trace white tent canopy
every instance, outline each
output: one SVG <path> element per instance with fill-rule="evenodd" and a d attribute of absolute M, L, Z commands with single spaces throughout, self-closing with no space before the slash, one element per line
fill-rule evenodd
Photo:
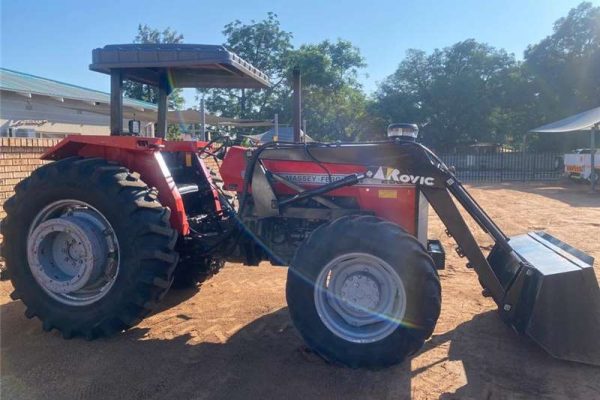
<path fill-rule="evenodd" d="M 531 130 L 529 132 L 542 133 L 563 133 L 587 130 L 591 130 L 600 123 L 600 107 L 598 107 L 593 109 L 550 123 Z"/>
<path fill-rule="evenodd" d="M 596 181 L 595 160 L 596 144 L 595 140 L 596 132 L 600 131 L 600 107 L 599 107 L 574 115 L 552 123 L 541 126 L 530 131 L 534 133 L 566 133 L 590 130 L 591 166 L 591 174 L 590 178 L 592 182 L 592 190 L 595 190 Z"/>

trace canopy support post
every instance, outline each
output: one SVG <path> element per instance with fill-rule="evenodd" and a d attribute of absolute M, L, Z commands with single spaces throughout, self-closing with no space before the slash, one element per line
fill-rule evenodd
<path fill-rule="evenodd" d="M 120 69 L 113 69 L 110 71 L 111 81 L 110 116 L 110 136 L 118 136 L 122 134 L 123 114 L 123 77 Z"/>
<path fill-rule="evenodd" d="M 157 126 L 156 137 L 164 139 L 166 137 L 167 127 L 167 119 L 168 97 L 167 92 L 165 88 L 159 86 L 158 111 L 158 115 Z"/>
<path fill-rule="evenodd" d="M 156 137 L 164 139 L 166 137 L 168 125 L 167 117 L 168 109 L 168 97 L 172 90 L 168 80 L 167 73 L 165 70 L 160 77 L 158 89 L 159 90 L 158 103 L 158 115 Z"/>

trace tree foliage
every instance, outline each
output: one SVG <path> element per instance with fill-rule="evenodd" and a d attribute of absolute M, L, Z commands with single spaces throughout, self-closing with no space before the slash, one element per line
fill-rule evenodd
<path fill-rule="evenodd" d="M 138 32 L 133 42 L 141 44 L 179 43 L 183 43 L 183 35 L 168 27 L 162 31 L 148 26 L 139 24 L 138 27 Z M 141 100 L 151 103 L 158 104 L 158 89 L 148 85 L 129 81 L 124 82 L 124 95 L 130 98 Z M 181 109 L 184 104 L 184 100 L 181 94 L 181 89 L 175 89 L 169 96 L 169 108 L 174 109 Z"/>
<path fill-rule="evenodd" d="M 323 140 L 337 140 L 350 141 L 364 136 L 365 131 L 369 130 L 370 120 L 366 106 L 367 99 L 357 79 L 359 71 L 366 66 L 364 59 L 361 55 L 359 50 L 346 40 L 338 39 L 335 43 L 327 40 L 319 43 L 303 45 L 288 54 L 287 61 L 287 75 L 290 80 L 293 69 L 297 68 L 302 72 L 303 98 L 303 118 L 308 122 L 307 131 L 314 139 Z"/>
<path fill-rule="evenodd" d="M 238 20 L 226 25 L 222 33 L 226 39 L 224 46 L 268 75 L 272 83 L 270 88 L 263 90 L 229 89 L 220 89 L 200 90 L 200 95 L 206 96 L 206 105 L 208 110 L 225 116 L 246 119 L 272 119 L 274 112 L 281 112 L 280 99 L 290 91 L 285 85 L 285 59 L 288 53 L 292 48 L 291 42 L 292 34 L 281 29 L 280 23 L 275 13 L 268 13 L 267 18 L 261 21 L 252 20 L 249 24 L 245 24 Z"/>
<path fill-rule="evenodd" d="M 598 106 L 600 99 L 600 7 L 594 7 L 589 3 L 582 3 L 556 22 L 553 34 L 526 49 L 524 62 L 518 62 L 513 55 L 471 39 L 428 54 L 419 50 L 409 50 L 397 70 L 380 84 L 370 111 L 385 122 L 407 121 L 420 123 L 423 140 L 434 148 L 445 149 L 476 142 L 494 142 L 519 146 L 528 130 L 545 123 Z M 558 149 L 561 143 L 556 140 L 544 143 L 545 149 Z M 534 138 L 528 144 L 540 147 L 543 141 Z"/>
<path fill-rule="evenodd" d="M 223 45 L 270 76 L 272 87 L 263 91 L 249 90 L 205 90 L 199 92 L 206 97 L 206 105 L 209 110 L 226 116 L 247 119 L 272 119 L 275 113 L 279 114 L 279 119 L 282 124 L 291 123 L 292 117 L 291 80 L 293 68 L 298 68 L 302 71 L 303 89 L 303 119 L 307 119 L 309 135 L 323 139 L 354 139 L 361 130 L 358 120 L 366 115 L 366 96 L 358 83 L 358 73 L 365 65 L 359 50 L 348 41 L 340 40 L 333 42 L 326 40 L 317 44 L 306 44 L 294 49 L 291 43 L 292 35 L 282 29 L 276 14 L 269 13 L 266 19 L 245 24 L 240 21 L 235 21 L 225 26 L 223 33 L 227 39 Z"/>
<path fill-rule="evenodd" d="M 535 45 L 529 46 L 525 52 L 525 62 L 524 66 L 532 78 L 538 98 L 538 104 L 544 123 L 595 107 L 600 106 L 600 7 L 593 7 L 591 3 L 584 2 L 569 12 L 567 16 L 556 21 L 554 25 L 553 33 Z"/>
<path fill-rule="evenodd" d="M 495 142 L 520 147 L 527 131 L 536 126 L 600 105 L 600 7 L 594 7 L 589 3 L 582 3 L 556 22 L 551 35 L 526 49 L 523 61 L 501 49 L 470 39 L 427 53 L 417 49 L 408 50 L 396 71 L 385 79 L 372 96 L 366 95 L 358 80 L 366 64 L 360 52 L 351 42 L 339 39 L 292 46 L 292 33 L 284 30 L 275 14 L 269 13 L 264 20 L 245 23 L 238 20 L 226 25 L 223 31 L 226 47 L 269 75 L 273 84 L 269 90 L 203 90 L 210 111 L 231 117 L 254 119 L 270 119 L 278 112 L 280 124 L 290 123 L 292 118 L 291 75 L 294 68 L 301 69 L 303 85 L 303 119 L 307 120 L 308 134 L 320 140 L 371 140 L 383 137 L 386 125 L 392 122 L 412 122 L 420 124 L 423 141 L 436 149 L 445 150 L 478 142 Z M 541 142 L 533 138 L 526 143 L 539 147 Z M 557 149 L 560 144 L 555 141 L 546 145 Z"/>
<path fill-rule="evenodd" d="M 391 121 L 409 121 L 421 124 L 423 141 L 437 148 L 446 149 L 456 145 L 478 142 L 504 142 L 517 139 L 529 120 L 524 117 L 528 100 L 522 97 L 522 90 L 528 84 L 514 56 L 485 44 L 470 39 L 427 55 L 424 51 L 410 50 L 394 74 L 387 78 L 379 87 L 373 111 Z"/>

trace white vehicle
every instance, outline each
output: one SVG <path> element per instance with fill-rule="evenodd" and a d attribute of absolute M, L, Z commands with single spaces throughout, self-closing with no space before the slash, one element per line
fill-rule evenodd
<path fill-rule="evenodd" d="M 591 181 L 591 149 L 587 148 L 585 149 L 578 149 L 571 153 L 564 155 L 564 171 L 568 178 L 586 180 Z M 595 160 L 594 164 L 596 173 L 596 181 L 600 175 L 600 155 L 597 151 L 595 154 Z"/>

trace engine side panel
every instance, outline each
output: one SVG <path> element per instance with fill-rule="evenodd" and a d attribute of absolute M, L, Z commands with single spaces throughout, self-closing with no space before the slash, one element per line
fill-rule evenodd
<path fill-rule="evenodd" d="M 377 216 L 398 224 L 416 237 L 418 233 L 418 191 L 415 185 L 386 184 L 369 182 L 341 188 L 328 193 L 325 197 L 343 197 L 355 199 L 360 209 L 366 211 L 371 211 Z M 368 169 L 364 165 L 329 163 L 320 163 L 309 161 L 262 159 L 265 168 L 306 189 L 311 189 L 342 178 L 352 173 L 365 173 Z M 246 162 L 245 155 L 246 149 L 239 147 L 232 147 L 228 152 L 222 164 L 220 172 L 225 184 L 225 189 L 239 192 L 243 191 Z M 276 182 L 273 186 L 277 195 L 289 195 L 296 194 L 293 190 L 282 184 Z"/>

